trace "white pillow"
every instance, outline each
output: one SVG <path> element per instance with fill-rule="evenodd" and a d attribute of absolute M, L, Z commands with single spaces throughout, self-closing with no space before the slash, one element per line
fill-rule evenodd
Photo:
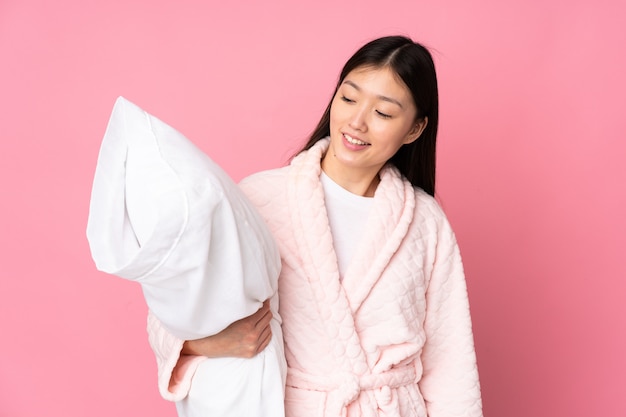
<path fill-rule="evenodd" d="M 280 266 L 278 249 L 263 220 L 239 188 L 219 166 L 180 133 L 120 96 L 114 106 L 99 154 L 92 191 L 87 231 L 92 256 L 99 270 L 141 283 L 147 305 L 161 322 L 178 338 L 190 340 L 217 333 L 231 323 L 255 312 L 263 301 L 275 293 Z"/>

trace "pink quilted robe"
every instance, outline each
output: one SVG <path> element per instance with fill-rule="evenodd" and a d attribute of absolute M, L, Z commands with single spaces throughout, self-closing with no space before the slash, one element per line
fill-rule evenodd
<path fill-rule="evenodd" d="M 340 416 L 428 417 L 482 416 L 480 392 L 466 288 L 460 254 L 451 228 L 435 200 L 403 179 L 394 167 L 384 167 L 369 218 L 363 220 L 364 236 L 344 277 L 340 280 L 320 182 L 320 160 L 329 143 L 323 139 L 308 151 L 296 157 L 288 167 L 256 174 L 243 181 L 241 187 L 263 216 L 279 245 L 283 266 L 279 281 L 279 301 L 288 370 L 285 404 L 287 417 Z M 154 321 L 149 330 L 152 340 L 171 340 L 152 346 L 160 360 L 159 380 L 164 396 L 175 399 L 184 397 L 198 359 L 186 358 L 175 367 L 181 344 Z"/>

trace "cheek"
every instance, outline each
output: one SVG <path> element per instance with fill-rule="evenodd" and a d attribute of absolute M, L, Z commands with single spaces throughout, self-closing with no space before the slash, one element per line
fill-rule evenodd
<path fill-rule="evenodd" d="M 375 131 L 377 136 L 391 147 L 400 147 L 404 142 L 407 136 L 409 131 L 403 124 L 395 125 L 391 125 L 383 123 L 377 123 L 374 127 L 373 131 Z"/>

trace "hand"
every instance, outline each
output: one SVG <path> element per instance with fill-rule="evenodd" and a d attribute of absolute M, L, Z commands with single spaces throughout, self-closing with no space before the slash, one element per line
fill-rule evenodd
<path fill-rule="evenodd" d="M 249 358 L 253 357 L 263 350 L 269 343 L 272 337 L 270 323 L 273 316 L 269 308 L 269 300 L 266 300 L 261 308 L 255 313 L 247 317 L 233 323 L 217 334 L 200 339 L 185 342 L 181 353 L 185 354 L 198 355 L 210 357 L 234 357 Z"/>

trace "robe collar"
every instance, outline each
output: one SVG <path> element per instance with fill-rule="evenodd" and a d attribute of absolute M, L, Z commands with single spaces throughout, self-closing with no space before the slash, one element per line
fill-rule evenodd
<path fill-rule="evenodd" d="M 402 176 L 397 168 L 387 163 L 381 170 L 380 175 L 381 180 L 376 190 L 370 214 L 364 225 L 364 234 L 357 247 L 343 280 L 340 280 L 338 266 L 324 200 L 324 192 L 320 181 L 321 169 L 321 161 L 329 145 L 329 139 L 325 138 L 319 141 L 308 150 L 299 154 L 291 163 L 292 168 L 288 184 L 288 202 L 298 249 L 308 279 L 313 288 L 321 306 L 330 306 L 334 309 L 349 308 L 353 316 L 377 283 L 393 256 L 400 246 L 406 235 L 415 211 L 415 191 L 411 183 Z"/>

